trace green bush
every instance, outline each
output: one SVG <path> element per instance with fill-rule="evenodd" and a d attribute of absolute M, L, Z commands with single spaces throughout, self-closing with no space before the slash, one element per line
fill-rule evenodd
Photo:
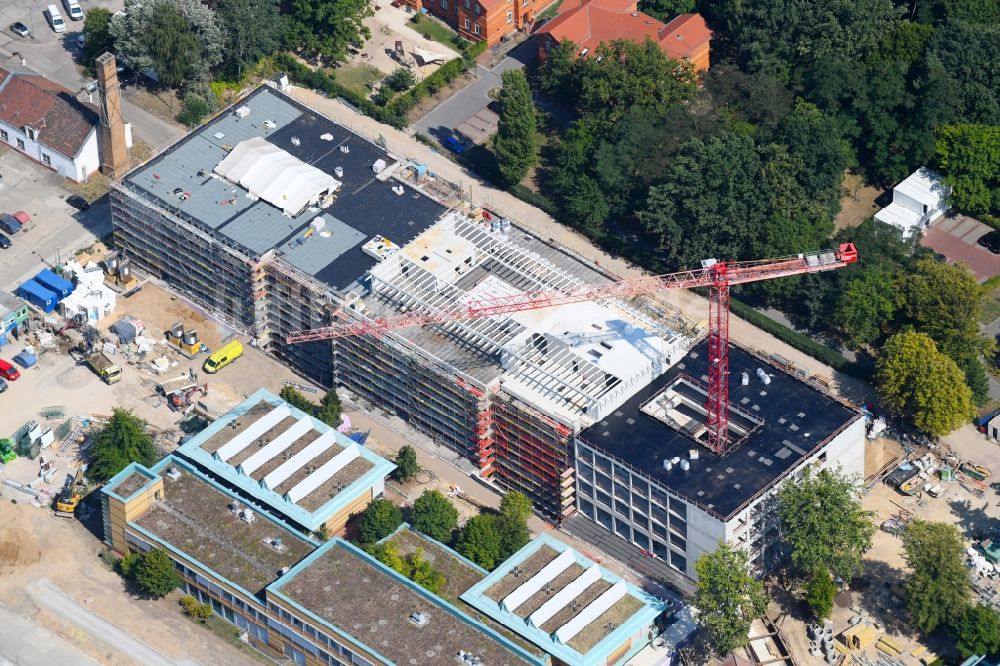
<path fill-rule="evenodd" d="M 190 93 L 184 97 L 182 111 L 177 115 L 177 120 L 189 127 L 195 127 L 201 124 L 204 119 L 213 111 L 213 105 L 201 95 Z"/>

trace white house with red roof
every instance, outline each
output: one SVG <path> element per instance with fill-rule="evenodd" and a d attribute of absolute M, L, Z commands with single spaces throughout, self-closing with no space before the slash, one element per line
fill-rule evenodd
<path fill-rule="evenodd" d="M 78 100 L 70 91 L 38 74 L 26 69 L 11 70 L 0 68 L 0 140 L 34 160 L 75 181 L 84 181 L 100 168 L 99 141 L 99 115 L 96 107 Z"/>

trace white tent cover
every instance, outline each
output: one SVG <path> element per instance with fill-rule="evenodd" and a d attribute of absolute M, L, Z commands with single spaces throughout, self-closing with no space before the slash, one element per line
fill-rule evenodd
<path fill-rule="evenodd" d="M 244 187 L 252 195 L 264 200 L 292 216 L 297 215 L 307 206 L 317 204 L 324 196 L 337 190 L 342 183 L 320 170 L 309 165 L 260 137 L 255 137 L 241 142 L 215 167 L 214 172 L 232 182 Z"/>
<path fill-rule="evenodd" d="M 412 54 L 424 65 L 436 62 L 442 62 L 447 59 L 447 55 L 433 52 L 422 49 L 418 47 L 414 47 L 412 50 Z"/>

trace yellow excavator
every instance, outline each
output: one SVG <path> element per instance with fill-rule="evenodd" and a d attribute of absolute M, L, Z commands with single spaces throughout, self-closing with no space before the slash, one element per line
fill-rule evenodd
<path fill-rule="evenodd" d="M 73 517 L 78 504 L 86 489 L 83 481 L 84 477 L 84 467 L 80 466 L 73 478 L 67 477 L 66 482 L 55 502 L 55 515 L 62 517 Z"/>

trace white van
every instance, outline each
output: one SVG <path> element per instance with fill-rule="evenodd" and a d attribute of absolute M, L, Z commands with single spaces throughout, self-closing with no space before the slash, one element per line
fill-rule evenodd
<path fill-rule="evenodd" d="M 63 3 L 71 20 L 75 21 L 84 19 L 84 14 L 79 4 L 78 0 L 63 0 Z"/>
<path fill-rule="evenodd" d="M 48 5 L 45 11 L 49 23 L 53 31 L 57 33 L 65 32 L 66 28 L 65 22 L 59 11 L 55 5 Z"/>

